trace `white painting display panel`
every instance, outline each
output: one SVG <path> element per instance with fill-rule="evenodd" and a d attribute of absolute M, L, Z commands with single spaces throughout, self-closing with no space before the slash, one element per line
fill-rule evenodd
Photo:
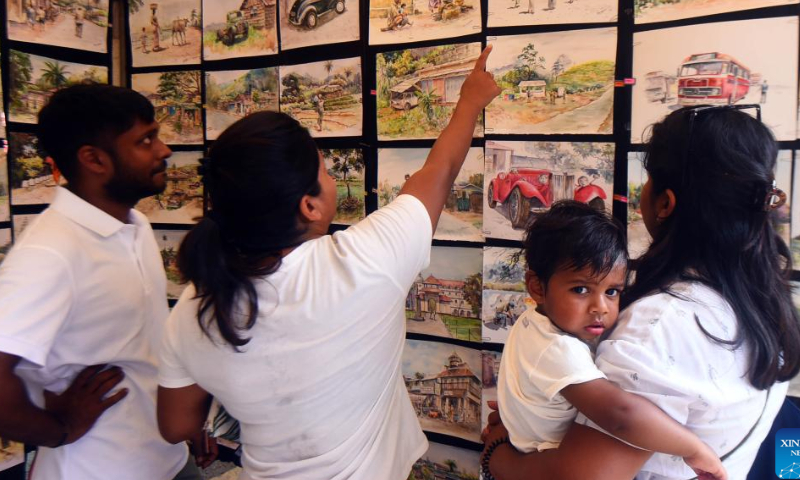
<path fill-rule="evenodd" d="M 617 22 L 618 0 L 550 0 L 546 3 L 542 0 L 489 0 L 488 5 L 488 27 L 522 26 L 529 25 L 546 25 L 580 23 L 607 23 Z"/>
<path fill-rule="evenodd" d="M 754 9 L 765 7 L 797 4 L 799 0 L 634 0 L 635 23 L 649 23 L 675 20 L 687 18 L 711 15 L 729 12 Z"/>
<path fill-rule="evenodd" d="M 324 45 L 359 40 L 360 36 L 359 17 L 359 0 L 325 0 L 321 1 L 303 0 L 280 0 L 281 44 L 281 49 L 284 50 L 314 45 Z"/>
<path fill-rule="evenodd" d="M 369 29 L 369 43 L 373 45 L 396 44 L 468 35 L 480 32 L 482 27 L 481 4 L 480 0 L 429 0 L 425 1 L 405 0 L 370 0 Z"/>

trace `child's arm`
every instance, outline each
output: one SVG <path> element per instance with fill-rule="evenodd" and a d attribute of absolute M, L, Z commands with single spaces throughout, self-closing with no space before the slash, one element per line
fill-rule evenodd
<path fill-rule="evenodd" d="M 626 392 L 607 380 L 598 379 L 592 381 L 568 386 L 561 390 L 564 397 L 583 414 L 610 434 L 631 444 L 647 450 L 680 456 L 702 478 L 727 479 L 727 473 L 716 453 L 689 430 L 670 417 L 655 405 L 643 397 Z"/>

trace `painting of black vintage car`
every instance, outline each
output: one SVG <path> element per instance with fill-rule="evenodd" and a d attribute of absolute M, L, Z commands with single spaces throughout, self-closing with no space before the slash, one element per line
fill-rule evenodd
<path fill-rule="evenodd" d="M 313 29 L 317 27 L 320 18 L 333 12 L 340 14 L 344 13 L 345 9 L 345 0 L 296 0 L 289 11 L 289 21 L 294 25 L 299 26 L 303 26 L 309 29 Z"/>

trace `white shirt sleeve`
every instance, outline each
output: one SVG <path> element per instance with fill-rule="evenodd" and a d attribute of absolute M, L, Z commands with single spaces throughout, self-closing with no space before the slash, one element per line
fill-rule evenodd
<path fill-rule="evenodd" d="M 180 335 L 178 331 L 179 322 L 187 319 L 178 317 L 179 311 L 177 311 L 179 305 L 176 308 L 165 323 L 159 351 L 158 378 L 158 384 L 163 387 L 170 388 L 180 388 L 192 385 L 196 383 L 189 373 L 184 367 L 181 361 L 181 357 L 177 350 L 178 343 L 175 338 Z M 194 306 L 195 302 L 188 302 Z"/>
<path fill-rule="evenodd" d="M 0 351 L 23 358 L 30 362 L 44 367 L 48 355 L 62 326 L 67 319 L 75 297 L 75 284 L 67 262 L 61 255 L 47 248 L 32 246 L 12 250 L 0 268 Z"/>
<path fill-rule="evenodd" d="M 527 373 L 529 381 L 551 401 L 562 389 L 570 385 L 582 383 L 601 378 L 605 378 L 604 374 L 596 367 L 588 347 L 581 345 L 579 340 L 567 337 L 561 337 L 552 343 L 542 352 L 534 352 L 537 354 L 541 353 L 534 367 Z"/>

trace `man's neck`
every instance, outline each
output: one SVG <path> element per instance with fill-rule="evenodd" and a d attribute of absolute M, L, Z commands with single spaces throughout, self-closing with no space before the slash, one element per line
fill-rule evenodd
<path fill-rule="evenodd" d="M 124 204 L 111 199 L 102 191 L 96 191 L 78 186 L 67 185 L 67 187 L 72 193 L 123 223 L 130 223 L 129 214 L 134 205 Z"/>

